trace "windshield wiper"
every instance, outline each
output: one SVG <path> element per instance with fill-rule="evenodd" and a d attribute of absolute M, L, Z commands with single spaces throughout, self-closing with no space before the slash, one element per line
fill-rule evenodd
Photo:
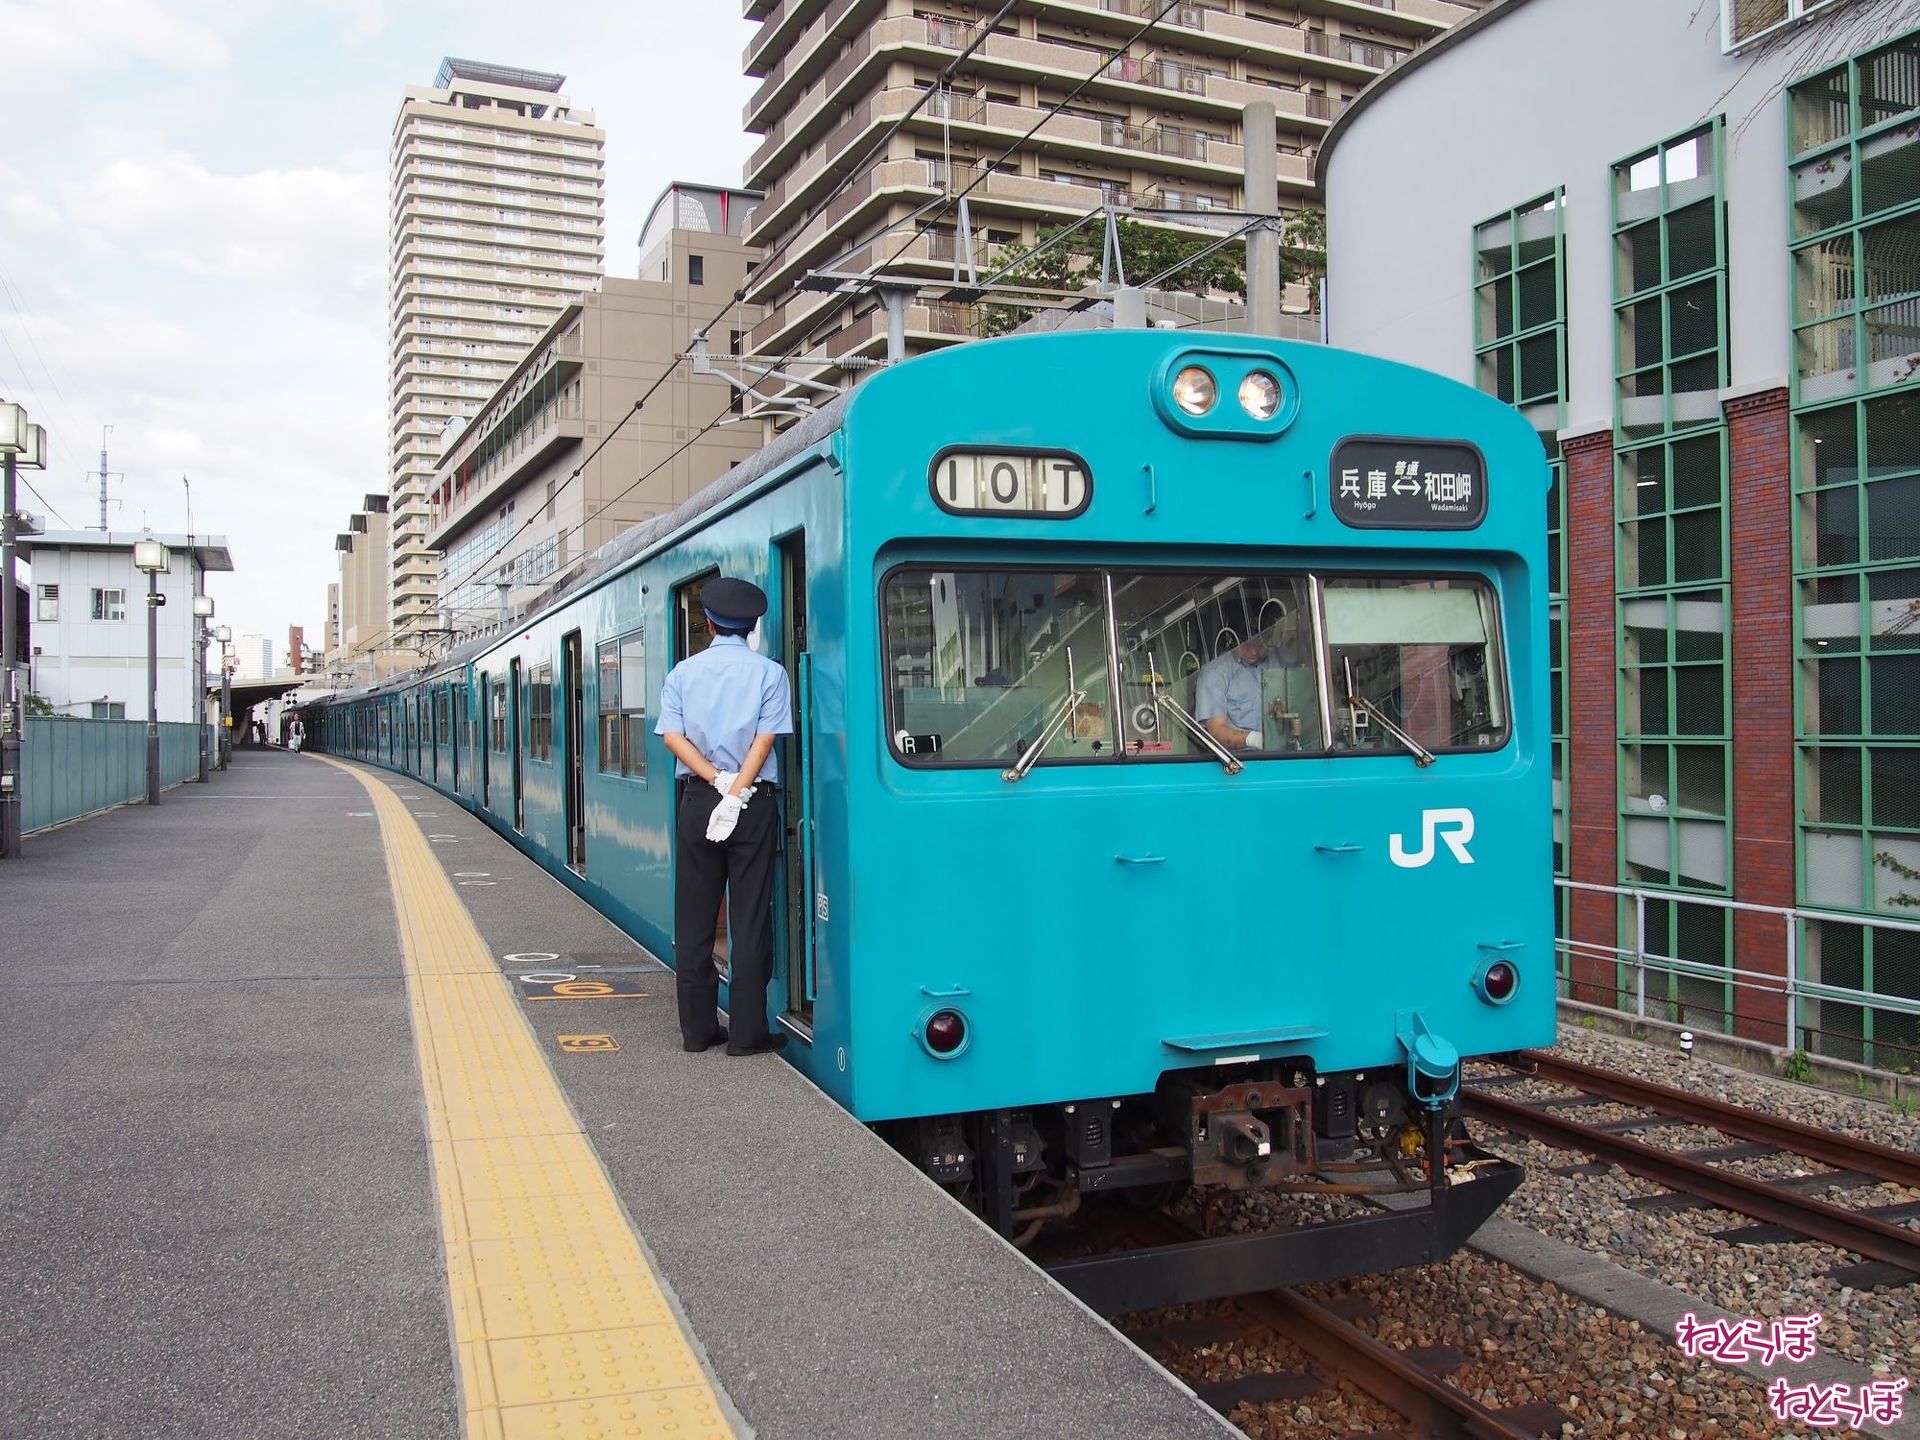
<path fill-rule="evenodd" d="M 1363 712 L 1409 751 L 1419 768 L 1431 766 L 1435 760 L 1435 756 L 1392 720 L 1372 702 L 1360 694 L 1353 681 L 1351 660 L 1344 662 L 1348 705 L 1352 708 Z"/>
<path fill-rule="evenodd" d="M 1039 736 L 1009 769 L 1003 771 L 1002 780 L 1011 783 L 1016 783 L 1024 779 L 1048 744 L 1075 713 L 1078 706 L 1086 699 L 1087 691 L 1077 688 L 1071 645 L 1065 647 L 1068 676 L 1068 692 Z"/>
<path fill-rule="evenodd" d="M 1240 773 L 1244 768 L 1243 763 L 1215 739 L 1205 726 L 1177 703 L 1161 686 L 1160 673 L 1155 659 L 1149 652 L 1148 661 L 1150 686 L 1155 704 L 1169 713 L 1197 740 L 1215 756 L 1229 775 Z"/>

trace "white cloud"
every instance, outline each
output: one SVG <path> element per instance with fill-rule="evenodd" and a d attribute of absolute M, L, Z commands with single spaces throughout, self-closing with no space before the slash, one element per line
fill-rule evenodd
<path fill-rule="evenodd" d="M 159 0 L 0 0 L 0 35 L 6 39 L 8 85 L 16 89 L 61 76 L 63 72 L 118 67 L 132 61 L 146 61 L 177 69 L 203 69 L 225 65 L 231 53 L 216 27 L 172 14 Z"/>
<path fill-rule="evenodd" d="M 349 171 L 315 167 L 221 176 L 180 152 L 157 152 L 142 158 L 112 161 L 87 178 L 62 186 L 63 209 L 93 235 L 135 246 L 142 258 L 165 262 L 193 274 L 238 281 L 300 286 L 316 293 L 324 305 L 336 304 L 343 292 L 357 297 L 381 294 L 386 184 L 379 169 Z"/>

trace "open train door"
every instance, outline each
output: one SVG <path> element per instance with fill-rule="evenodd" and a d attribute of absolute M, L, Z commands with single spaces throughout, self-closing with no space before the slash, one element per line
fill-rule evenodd
<path fill-rule="evenodd" d="M 582 636 L 577 629 L 563 637 L 563 689 L 565 697 L 565 777 L 564 798 L 568 866 L 578 874 L 586 874 L 586 856 L 584 823 L 583 708 Z"/>
<path fill-rule="evenodd" d="M 784 809 L 777 860 L 776 892 L 779 897 L 777 936 L 785 963 L 776 969 L 776 979 L 784 981 L 785 1000 L 783 1019 L 789 1028 L 811 1041 L 816 984 L 814 911 L 816 827 L 812 777 L 811 658 L 807 648 L 807 586 L 805 534 L 799 530 L 777 541 L 780 642 L 776 655 L 787 670 L 794 699 L 794 733 L 778 741 L 779 769 Z"/>

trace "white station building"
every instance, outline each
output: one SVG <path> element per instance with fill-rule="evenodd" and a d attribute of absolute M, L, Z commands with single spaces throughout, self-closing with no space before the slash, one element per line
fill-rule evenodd
<path fill-rule="evenodd" d="M 157 539 L 169 549 L 169 570 L 157 576 L 157 589 L 165 601 L 159 612 L 156 641 L 158 720 L 191 723 L 195 720 L 194 683 L 196 661 L 192 597 L 204 591 L 204 574 L 234 570 L 224 536 L 146 535 L 132 532 L 52 531 L 20 539 L 20 549 L 31 567 L 32 619 L 27 688 L 48 700 L 56 714 L 78 718 L 147 720 L 147 575 L 134 567 L 134 544 L 146 538 Z M 208 672 L 218 678 L 219 653 L 213 649 Z"/>

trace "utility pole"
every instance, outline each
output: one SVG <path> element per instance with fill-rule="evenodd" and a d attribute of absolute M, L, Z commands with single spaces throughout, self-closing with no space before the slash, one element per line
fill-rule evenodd
<path fill-rule="evenodd" d="M 1243 110 L 1244 208 L 1251 215 L 1275 215 L 1278 209 L 1276 108 L 1270 101 L 1247 105 Z M 1281 320 L 1280 241 L 1276 220 L 1257 222 L 1246 238 L 1249 333 L 1262 336 L 1278 335 Z"/>
<path fill-rule="evenodd" d="M 0 399 L 0 578 L 0 857 L 18 857 L 24 828 L 21 789 L 24 716 L 16 669 L 20 641 L 15 578 L 17 523 L 16 468 L 45 468 L 47 443 L 44 428 L 29 423 L 25 409 Z"/>
<path fill-rule="evenodd" d="M 114 426 L 105 424 L 102 428 L 102 439 L 100 452 L 98 476 L 100 485 L 100 499 L 99 528 L 104 534 L 109 530 L 108 515 L 109 500 L 108 491 L 110 474 L 108 467 L 107 435 Z"/>
<path fill-rule="evenodd" d="M 23 827 L 20 790 L 22 723 L 15 701 L 15 669 L 18 644 L 15 589 L 15 540 L 16 462 L 14 449 L 0 450 L 0 464 L 4 469 L 4 485 L 0 495 L 0 857 L 19 855 Z"/>

